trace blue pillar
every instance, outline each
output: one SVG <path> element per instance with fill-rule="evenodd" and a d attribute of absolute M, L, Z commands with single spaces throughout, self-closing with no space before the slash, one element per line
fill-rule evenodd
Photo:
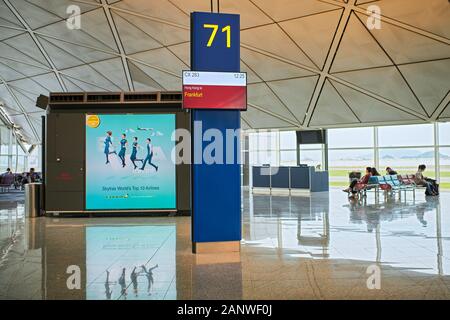
<path fill-rule="evenodd" d="M 234 110 L 192 110 L 192 131 L 194 131 L 195 123 L 201 124 L 201 137 L 206 130 L 213 128 L 219 130 L 224 138 L 223 164 L 206 164 L 203 159 L 195 159 L 192 168 L 192 230 L 193 252 L 238 251 L 240 247 L 241 233 L 241 200 L 240 155 L 240 137 L 238 136 L 234 141 L 232 150 L 234 159 L 233 163 L 226 163 L 227 155 L 225 138 L 227 129 L 240 129 L 240 111 Z M 193 12 L 191 16 L 191 71 L 240 72 L 240 36 L 239 15 L 197 12 Z M 193 137 L 193 158 L 195 158 L 195 149 L 203 151 L 210 142 L 205 142 L 199 137 Z M 212 41 L 210 40 L 215 29 L 210 25 L 218 25 Z"/>

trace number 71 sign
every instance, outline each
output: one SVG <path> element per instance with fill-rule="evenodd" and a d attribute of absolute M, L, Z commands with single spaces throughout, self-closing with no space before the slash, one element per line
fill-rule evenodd
<path fill-rule="evenodd" d="M 240 51 L 240 32 L 239 15 L 233 14 L 226 14 L 203 12 L 195 12 L 191 14 L 191 45 L 192 55 L 197 58 L 193 60 L 203 59 L 202 66 L 209 64 L 208 68 L 204 69 L 198 69 L 195 65 L 191 66 L 191 70 L 206 71 L 227 71 L 234 72 L 240 69 L 240 65 L 236 65 L 236 61 L 239 61 Z"/>

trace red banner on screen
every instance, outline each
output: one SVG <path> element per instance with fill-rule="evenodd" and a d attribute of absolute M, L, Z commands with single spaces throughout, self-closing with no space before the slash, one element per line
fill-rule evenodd
<path fill-rule="evenodd" d="M 246 86 L 234 86 L 212 85 L 183 85 L 183 107 L 189 109 L 223 109 L 242 110 L 246 110 L 247 106 Z"/>

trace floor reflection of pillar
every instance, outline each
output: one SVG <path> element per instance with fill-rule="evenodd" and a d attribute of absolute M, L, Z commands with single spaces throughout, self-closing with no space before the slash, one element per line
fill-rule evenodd
<path fill-rule="evenodd" d="M 441 229 L 441 210 L 440 205 L 439 203 L 436 207 L 436 230 L 437 250 L 438 250 L 437 257 L 437 265 L 438 273 L 440 276 L 444 275 L 443 264 L 442 260 L 443 250 L 442 236 Z"/>
<path fill-rule="evenodd" d="M 381 261 L 382 248 L 381 241 L 381 224 L 379 221 L 376 227 L 376 249 L 377 253 L 376 258 L 376 262 L 379 264 Z"/>

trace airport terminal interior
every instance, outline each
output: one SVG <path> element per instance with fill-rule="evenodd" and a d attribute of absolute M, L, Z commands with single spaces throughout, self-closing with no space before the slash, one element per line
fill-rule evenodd
<path fill-rule="evenodd" d="M 15 299 L 143 300 L 218 299 L 225 300 L 314 299 L 450 299 L 450 1 L 444 0 L 85 0 L 0 0 L 0 300 Z M 189 169 L 170 163 L 170 148 L 161 145 L 192 113 L 181 109 L 182 71 L 191 69 L 191 12 L 239 13 L 240 19 L 240 71 L 246 73 L 247 89 L 246 111 L 240 111 L 239 203 L 239 250 L 226 250 L 206 253 L 193 250 L 194 213 L 189 203 L 191 197 Z M 174 183 L 161 182 L 161 190 L 172 187 L 172 196 L 154 207 L 174 209 L 140 213 L 144 207 L 103 207 L 107 201 L 128 201 L 112 196 L 101 202 L 92 191 L 103 177 L 115 181 L 103 168 L 119 171 L 126 168 L 134 180 L 159 183 L 161 174 Z M 117 93 L 123 103 L 124 94 L 157 93 L 158 104 L 168 92 L 171 111 L 147 115 L 152 123 L 134 126 L 141 110 L 126 115 L 102 114 L 99 99 Z M 46 203 L 38 210 L 32 210 L 30 193 L 38 187 L 45 191 L 32 203 Z M 78 109 L 57 97 L 84 98 Z M 96 135 L 96 128 L 114 127 L 111 133 Z M 67 115 L 83 115 L 81 127 Z M 98 154 L 101 164 L 89 164 Z M 122 151 L 113 149 L 114 136 Z M 147 189 L 135 196 L 142 201 Z M 126 126 L 128 135 L 116 133 Z M 56 172 L 61 162 L 66 171 Z M 136 147 L 130 157 L 132 140 Z M 98 115 L 89 114 L 90 106 Z"/>

